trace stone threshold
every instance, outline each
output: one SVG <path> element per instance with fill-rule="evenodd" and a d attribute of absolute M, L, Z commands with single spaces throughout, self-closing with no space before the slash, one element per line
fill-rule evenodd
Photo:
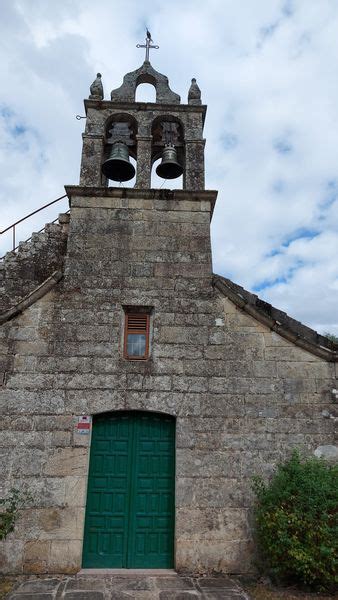
<path fill-rule="evenodd" d="M 174 569 L 128 569 L 124 568 L 118 569 L 89 569 L 81 569 L 77 574 L 77 576 L 100 576 L 98 575 L 107 576 L 112 576 L 116 575 L 129 577 L 130 575 L 151 576 L 176 576 L 177 574 Z"/>

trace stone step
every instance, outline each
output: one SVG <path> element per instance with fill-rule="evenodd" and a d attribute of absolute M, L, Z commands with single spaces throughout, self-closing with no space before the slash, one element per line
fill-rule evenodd
<path fill-rule="evenodd" d="M 62 228 L 60 224 L 55 222 L 56 223 L 46 223 L 44 229 L 45 233 L 48 234 L 56 234 L 62 231 Z"/>
<path fill-rule="evenodd" d="M 8 251 L 4 256 L 3 261 L 5 262 L 3 263 L 9 262 L 13 262 L 16 256 L 16 252 L 14 251 Z"/>
<path fill-rule="evenodd" d="M 60 213 L 58 216 L 58 222 L 61 224 L 68 224 L 70 221 L 70 214 L 68 213 Z"/>
<path fill-rule="evenodd" d="M 18 247 L 17 252 L 26 252 L 30 251 L 32 245 L 30 241 L 23 241 L 25 242 L 20 242 Z"/>
<path fill-rule="evenodd" d="M 62 269 L 66 246 L 70 215 L 65 213 L 59 213 L 58 222 L 47 223 L 42 231 L 32 233 L 30 240 L 20 242 L 16 251 L 8 251 L 1 262 L 0 280 L 1 284 L 0 301 L 0 314 L 12 306 L 42 283 L 43 279 L 57 269 Z"/>

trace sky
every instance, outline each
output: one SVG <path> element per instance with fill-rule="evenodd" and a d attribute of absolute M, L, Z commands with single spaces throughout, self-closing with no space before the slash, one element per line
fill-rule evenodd
<path fill-rule="evenodd" d="M 217 189 L 219 193 L 212 224 L 213 269 L 320 332 L 338 333 L 338 0 L 192 0 L 96 0 L 0 0 L 1 15 L 0 30 L 0 230 L 30 212 L 64 194 L 64 184 L 78 184 L 84 120 L 76 120 L 76 115 L 84 115 L 83 101 L 97 72 L 101 72 L 106 99 L 110 99 L 110 91 L 121 85 L 124 74 L 141 66 L 145 55 L 135 44 L 144 43 L 146 26 L 160 48 L 151 52 L 152 67 L 169 77 L 170 87 L 186 102 L 191 79 L 195 76 L 208 109 L 204 133 L 206 140 L 206 189 Z M 17 240 L 25 239 L 69 207 L 64 200 L 17 227 Z M 3 233 L 0 242 L 0 254 L 10 249 L 11 237 Z M 147 85 L 138 89 L 138 99 L 153 99 Z"/>

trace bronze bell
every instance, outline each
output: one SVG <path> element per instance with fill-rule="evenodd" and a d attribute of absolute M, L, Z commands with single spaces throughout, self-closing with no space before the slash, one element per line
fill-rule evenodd
<path fill-rule="evenodd" d="M 121 182 L 122 181 L 127 181 L 133 178 L 135 174 L 135 167 L 130 163 L 128 147 L 124 142 L 115 142 L 112 146 L 109 156 L 102 164 L 102 172 L 108 179 Z"/>
<path fill-rule="evenodd" d="M 183 168 L 179 163 L 177 159 L 177 151 L 173 145 L 166 145 L 163 152 L 162 159 L 161 163 L 157 166 L 156 171 L 158 176 L 164 179 L 173 179 L 179 177 L 183 172 Z"/>

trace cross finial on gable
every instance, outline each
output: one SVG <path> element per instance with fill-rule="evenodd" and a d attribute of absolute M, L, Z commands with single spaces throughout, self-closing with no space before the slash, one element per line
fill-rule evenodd
<path fill-rule="evenodd" d="M 136 47 L 139 48 L 146 48 L 145 61 L 146 62 L 150 62 L 149 59 L 149 50 L 152 49 L 157 49 L 160 47 L 157 45 L 152 45 L 153 39 L 152 41 L 151 35 L 148 29 L 146 29 L 146 37 L 145 44 L 137 44 Z"/>

